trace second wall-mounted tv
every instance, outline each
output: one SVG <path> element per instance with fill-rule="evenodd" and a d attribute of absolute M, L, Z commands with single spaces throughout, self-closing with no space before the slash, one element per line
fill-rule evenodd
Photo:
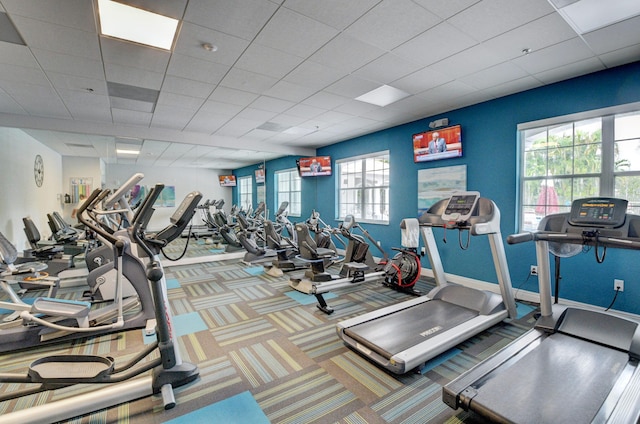
<path fill-rule="evenodd" d="M 219 175 L 219 180 L 220 186 L 227 187 L 235 187 L 236 185 L 236 176 L 234 175 Z"/>
<path fill-rule="evenodd" d="M 413 135 L 413 147 L 414 163 L 423 162 L 462 156 L 462 137 L 460 125 L 452 126 L 419 133 Z"/>
<path fill-rule="evenodd" d="M 329 176 L 332 174 L 331 161 L 331 156 L 317 156 L 315 157 L 300 158 L 297 162 L 300 176 L 302 177 L 319 176 Z"/>

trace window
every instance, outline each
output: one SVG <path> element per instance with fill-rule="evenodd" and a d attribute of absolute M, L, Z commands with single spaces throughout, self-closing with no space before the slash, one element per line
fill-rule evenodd
<path fill-rule="evenodd" d="M 581 114 L 570 120 L 557 119 L 544 125 L 518 126 L 521 145 L 521 173 L 520 230 L 525 231 L 535 230 L 542 217 L 551 213 L 568 212 L 574 199 L 593 196 L 607 196 L 623 198 L 629 201 L 628 213 L 640 213 L 640 112 L 637 104 L 636 111 L 601 110 L 590 114 Z"/>
<path fill-rule="evenodd" d="M 389 171 L 390 167 L 389 152 L 385 151 L 361 157 L 342 160 L 336 162 L 338 169 L 338 211 L 339 219 L 343 219 L 346 215 L 351 214 L 357 219 L 363 222 L 383 223 L 388 224 L 389 220 Z"/>
<path fill-rule="evenodd" d="M 279 171 L 275 172 L 276 188 L 276 201 L 275 210 L 279 207 L 281 203 L 285 201 L 290 202 L 287 210 L 289 215 L 299 217 L 301 214 L 301 179 L 296 168 L 292 169 Z"/>
<path fill-rule="evenodd" d="M 253 195 L 252 190 L 252 176 L 247 176 L 245 177 L 238 177 L 238 202 L 241 209 L 247 210 L 251 208 Z"/>

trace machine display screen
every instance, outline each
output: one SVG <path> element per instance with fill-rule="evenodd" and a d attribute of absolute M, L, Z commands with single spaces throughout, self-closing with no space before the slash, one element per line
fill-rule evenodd
<path fill-rule="evenodd" d="M 624 224 L 627 206 L 627 201 L 623 199 L 609 198 L 592 198 L 588 199 L 578 199 L 573 202 L 571 212 L 571 223 L 575 225 L 594 225 L 606 227 L 616 227 Z"/>
<path fill-rule="evenodd" d="M 479 198 L 479 193 L 473 192 L 469 192 L 465 193 L 457 194 L 452 195 L 447 205 L 442 219 L 449 219 L 452 217 L 467 219 L 472 213 L 478 198 Z"/>

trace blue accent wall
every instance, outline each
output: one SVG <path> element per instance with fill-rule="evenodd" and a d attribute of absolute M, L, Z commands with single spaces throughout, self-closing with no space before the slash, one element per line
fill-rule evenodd
<path fill-rule="evenodd" d="M 317 155 L 331 155 L 332 161 L 389 149 L 391 166 L 390 183 L 390 225 L 363 224 L 374 238 L 382 241 L 383 248 L 391 254 L 390 247 L 401 245 L 399 223 L 403 218 L 417 216 L 417 170 L 467 164 L 467 188 L 493 200 L 501 210 L 501 227 L 503 239 L 516 231 L 517 182 L 517 125 L 521 123 L 640 101 L 640 61 L 631 64 L 557 83 L 441 114 L 318 149 Z M 618 296 L 613 309 L 640 314 L 640 252 L 610 249 L 603 264 L 596 264 L 593 251 L 561 261 L 562 282 L 560 292 L 561 297 L 606 308 L 614 297 L 613 278 L 625 279 L 625 291 Z M 479 280 L 497 282 L 486 237 L 474 237 L 468 250 L 458 248 L 458 231 L 445 232 L 435 229 L 445 272 Z M 463 157 L 427 163 L 414 164 L 412 153 L 412 134 L 428 130 L 429 121 L 447 117 L 451 125 L 462 125 Z M 316 207 L 324 221 L 336 226 L 336 176 L 303 179 L 303 219 Z M 530 265 L 536 263 L 534 243 L 511 246 L 504 241 L 513 287 L 537 292 L 537 277 L 528 277 Z M 267 162 L 267 197 L 272 212 L 279 206 L 274 204 L 273 173 L 277 170 L 295 167 L 295 157 L 289 157 Z M 252 174 L 256 166 L 235 170 L 238 176 Z M 430 266 L 426 257 L 422 265 Z"/>

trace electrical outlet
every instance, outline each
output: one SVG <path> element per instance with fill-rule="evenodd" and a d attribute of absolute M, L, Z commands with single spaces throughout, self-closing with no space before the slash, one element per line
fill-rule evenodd
<path fill-rule="evenodd" d="M 538 274 L 538 269 L 537 265 L 531 265 L 530 270 L 530 275 L 535 276 L 539 275 Z"/>
<path fill-rule="evenodd" d="M 618 290 L 621 292 L 625 291 L 624 290 L 624 280 L 618 279 L 614 279 L 614 290 Z"/>
<path fill-rule="evenodd" d="M 421 255 L 424 256 L 425 256 L 426 252 L 426 248 L 425 247 L 421 247 Z"/>

